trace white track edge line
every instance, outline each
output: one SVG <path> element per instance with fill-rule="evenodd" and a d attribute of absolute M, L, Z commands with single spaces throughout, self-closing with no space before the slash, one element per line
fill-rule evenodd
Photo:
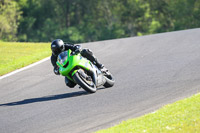
<path fill-rule="evenodd" d="M 6 74 L 2 76 L 0 76 L 0 81 L 2 79 L 10 76 L 22 71 L 32 67 L 42 63 L 50 59 L 50 57 L 46 57 L 48 58 L 45 58 L 39 61 L 24 67 L 16 70 L 7 74 Z"/>

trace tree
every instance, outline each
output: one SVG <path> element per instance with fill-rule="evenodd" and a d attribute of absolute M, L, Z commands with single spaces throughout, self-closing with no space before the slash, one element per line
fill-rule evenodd
<path fill-rule="evenodd" d="M 9 0 L 1 0 L 0 3 L 0 40 L 9 41 L 15 41 L 17 40 L 16 36 L 17 32 L 17 30 L 19 23 L 20 15 L 21 13 L 18 6 L 16 2 Z"/>
<path fill-rule="evenodd" d="M 76 43 L 92 41 L 103 40 L 125 37 L 150 34 L 169 31 L 200 27 L 200 0 L 102 0 L 98 1 L 90 0 L 22 0 L 6 0 L 0 0 L 1 4 L 1 10 L 5 10 L 2 12 L 16 12 L 11 14 L 18 14 L 18 17 L 6 17 L 5 13 L 0 13 L 2 26 L 0 30 L 1 39 L 3 35 L 5 39 L 10 40 L 16 36 L 16 27 L 18 28 L 17 33 L 18 41 L 32 41 L 37 42 L 46 41 L 51 41 L 56 38 L 60 38 L 68 42 Z M 11 33 L 8 29 L 12 28 L 4 28 L 11 26 L 8 18 L 14 18 L 13 20 L 17 24 L 12 24 L 15 30 Z M 11 8 L 5 8 L 5 5 L 10 6 L 13 4 L 4 4 L 13 2 L 15 6 L 11 11 Z M 22 17 L 19 20 L 20 12 Z M 19 5 L 20 9 L 17 9 Z"/>

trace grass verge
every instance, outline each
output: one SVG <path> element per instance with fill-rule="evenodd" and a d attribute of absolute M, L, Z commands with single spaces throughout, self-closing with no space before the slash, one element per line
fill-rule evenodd
<path fill-rule="evenodd" d="M 104 130 L 99 131 L 96 133 L 170 133 L 200 133 L 200 94 L 198 94 L 191 97 L 165 106 L 159 110 L 153 113 L 148 114 L 141 117 L 126 121 L 125 121 L 118 125 Z"/>
<path fill-rule="evenodd" d="M 50 45 L 50 43 L 26 43 L 8 42 L 0 42 L 0 76 L 10 72 L 28 65 L 40 60 L 46 57 L 50 56 L 51 52 Z"/>

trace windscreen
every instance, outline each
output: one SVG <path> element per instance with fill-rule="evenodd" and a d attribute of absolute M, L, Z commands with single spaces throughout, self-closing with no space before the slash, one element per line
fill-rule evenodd
<path fill-rule="evenodd" d="M 67 61 L 68 53 L 69 52 L 65 51 L 63 52 L 58 55 L 58 60 L 61 65 L 63 65 L 63 64 L 65 61 L 66 59 Z"/>

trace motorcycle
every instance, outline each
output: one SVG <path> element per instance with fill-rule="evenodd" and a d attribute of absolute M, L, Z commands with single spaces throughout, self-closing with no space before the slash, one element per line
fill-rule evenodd
<path fill-rule="evenodd" d="M 107 88 L 110 87 L 112 87 L 114 85 L 115 81 L 112 75 L 108 70 L 109 69 L 102 70 L 102 71 L 98 69 L 96 65 L 87 59 L 82 56 L 81 56 L 80 52 L 72 51 L 70 49 L 67 51 L 65 51 L 59 54 L 58 57 L 56 64 L 58 65 L 60 74 L 63 76 L 66 76 L 68 79 L 77 84 L 86 91 L 90 93 L 95 93 L 99 87 L 103 86 Z"/>

